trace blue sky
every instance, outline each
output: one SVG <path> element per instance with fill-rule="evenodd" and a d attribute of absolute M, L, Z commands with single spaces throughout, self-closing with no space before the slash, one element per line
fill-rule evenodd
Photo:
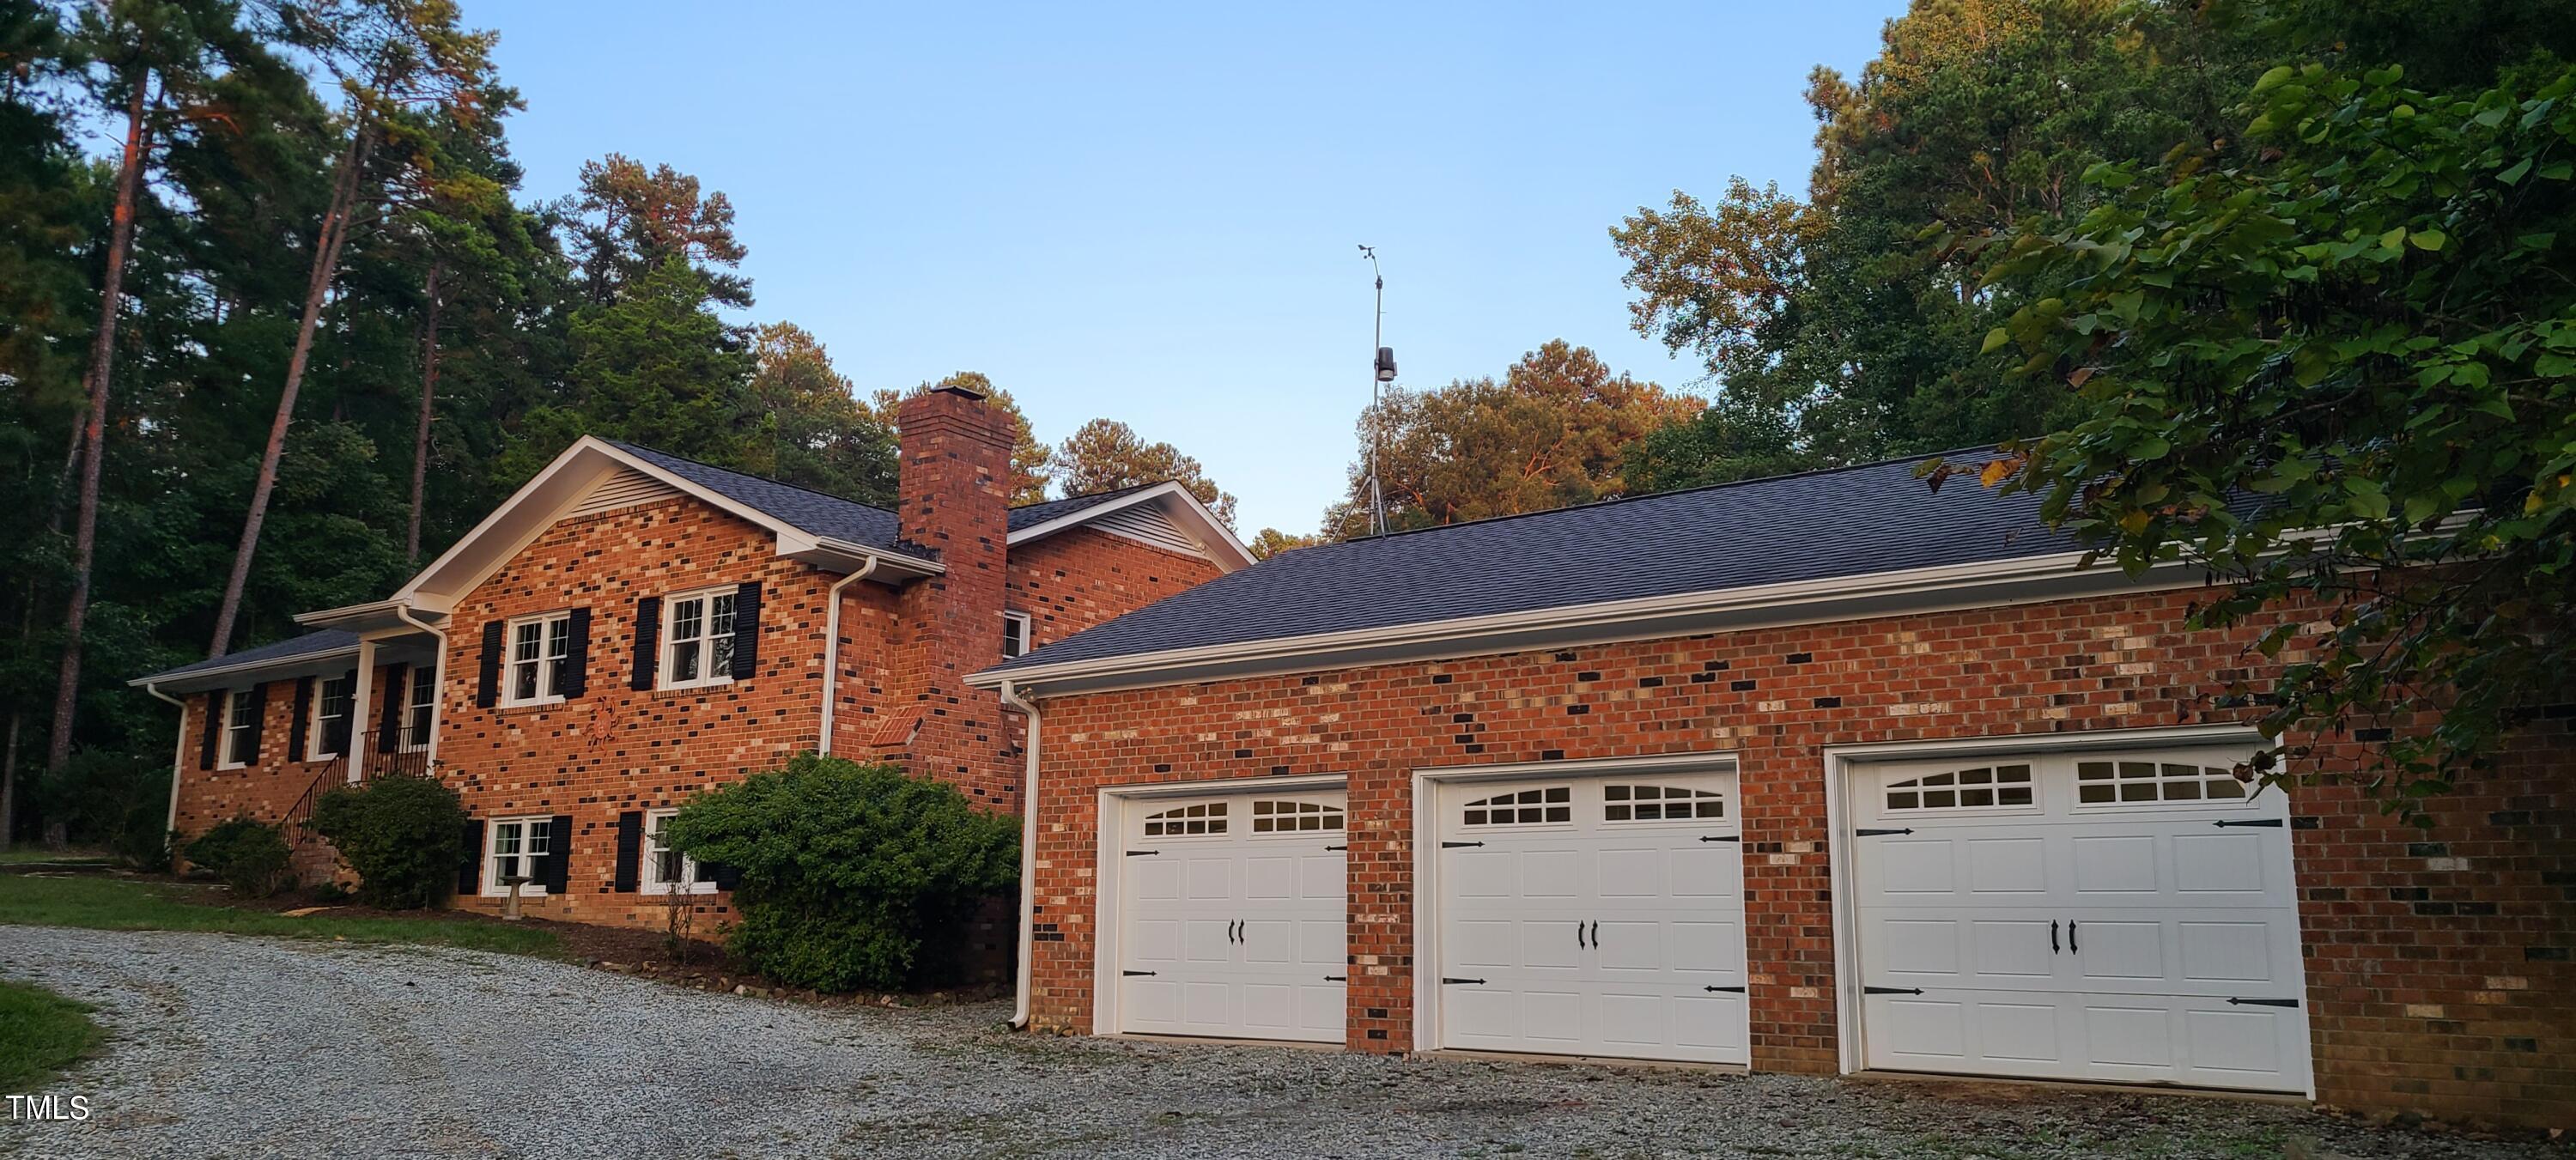
<path fill-rule="evenodd" d="M 1356 243 L 1378 246 L 1388 279 L 1387 340 L 1414 386 L 1495 373 L 1551 337 L 1594 347 L 1615 367 L 1672 385 L 1694 381 L 1700 369 L 1629 330 L 1622 268 L 1605 231 L 1640 204 L 1662 204 L 1676 188 L 1713 196 L 1733 173 L 1803 192 L 1814 128 L 1799 95 L 1814 64 L 1856 72 L 1903 1 L 1665 5 L 1059 5 L 971 9 L 951 5 L 519 3 L 468 0 L 469 23 L 500 31 L 499 68 L 528 101 L 509 129 L 533 199 L 569 193 L 581 162 L 612 151 L 691 172 L 733 200 L 761 321 L 787 319 L 813 330 L 863 391 L 976 368 L 1011 391 L 1050 443 L 1097 415 L 1118 418 L 1197 457 L 1240 502 L 1240 528 L 1311 531 L 1342 487 L 1368 385 L 1370 287 Z"/>

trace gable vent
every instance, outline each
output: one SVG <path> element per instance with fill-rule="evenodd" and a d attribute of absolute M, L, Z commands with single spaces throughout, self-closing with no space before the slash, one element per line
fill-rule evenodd
<path fill-rule="evenodd" d="M 601 482 L 571 508 L 567 515 L 573 517 L 594 515 L 624 507 L 671 498 L 680 494 L 677 490 L 632 468 L 620 467 L 618 471 Z"/>
<path fill-rule="evenodd" d="M 1138 540 L 1159 548 L 1181 554 L 1203 556 L 1205 552 L 1201 544 L 1186 533 L 1156 506 L 1139 505 L 1111 513 L 1092 521 L 1090 525 L 1102 531 Z"/>

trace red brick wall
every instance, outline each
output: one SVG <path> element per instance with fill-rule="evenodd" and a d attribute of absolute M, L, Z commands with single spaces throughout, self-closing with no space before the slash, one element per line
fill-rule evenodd
<path fill-rule="evenodd" d="M 292 750 L 297 683 L 295 678 L 267 682 L 258 758 L 238 768 L 223 769 L 223 701 L 232 690 L 189 696 L 185 749 L 181 752 L 175 830 L 191 837 L 222 821 L 245 815 L 263 822 L 283 823 L 318 782 L 325 789 L 344 782 L 347 766 L 341 758 L 318 762 L 302 760 L 312 743 L 302 752 Z M 298 826 L 289 828 L 288 839 L 298 845 L 297 872 L 309 882 L 328 878 L 337 859 L 327 845 Z M 369 720 L 353 723 L 352 745 L 373 746 L 377 713 L 385 702 L 391 666 L 379 666 L 371 676 Z M 200 766 L 205 736 L 215 731 L 215 760 L 211 766 Z"/>
<path fill-rule="evenodd" d="M 890 691 L 893 711 L 912 711 L 912 740 L 884 756 L 958 785 L 972 801 L 1016 814 L 1022 777 L 1010 755 L 1017 747 L 997 694 L 965 686 L 963 677 L 1000 662 L 1012 432 L 1008 414 L 969 391 L 942 388 L 905 398 L 897 417 L 902 449 L 900 513 L 905 539 L 936 551 L 945 571 L 910 585 L 901 595 Z"/>
<path fill-rule="evenodd" d="M 778 556 L 770 533 L 695 501 L 672 499 L 559 521 L 458 603 L 447 629 L 448 654 L 438 758 L 472 817 L 573 816 L 567 895 L 529 902 L 523 909 L 545 917 L 659 927 L 666 919 L 661 896 L 614 892 L 618 813 L 674 807 L 703 789 L 783 766 L 796 752 L 818 746 L 825 593 L 837 576 Z M 747 679 L 692 690 L 631 690 L 637 599 L 755 580 L 764 586 L 757 673 Z M 579 606 L 591 608 L 586 694 L 551 706 L 477 708 L 475 703 L 484 623 Z M 699 933 L 711 934 L 729 911 L 721 895 L 700 896 Z M 497 910 L 497 899 L 460 898 L 460 906 Z"/>
<path fill-rule="evenodd" d="M 1048 644 L 1221 575 L 1219 569 L 1205 558 L 1172 553 L 1143 542 L 1089 528 L 1076 528 L 1012 549 L 1006 587 L 1008 608 L 1031 614 L 1035 644 Z"/>
<path fill-rule="evenodd" d="M 1350 784 L 1350 1048 L 1384 1053 L 1412 1047 L 1412 770 L 1425 767 L 1732 750 L 1741 774 L 1754 1067 L 1825 1074 L 1838 1068 L 1822 749 L 1828 746 L 1978 736 L 2107 730 L 2219 720 L 2200 701 L 2246 671 L 2236 640 L 2175 629 L 2193 592 L 2174 592 L 1499 655 L 1066 697 L 1045 702 L 1033 1019 L 1038 1027 L 1090 1031 L 1098 789 L 1104 785 L 1300 774 L 1343 774 Z M 2320 1095 L 2324 1102 L 2559 1126 L 2576 1119 L 2576 1084 L 2563 1045 L 2576 1040 L 2576 969 L 2567 960 L 2576 940 L 2576 752 L 2563 715 L 2535 723 L 2520 752 L 2469 792 L 2434 804 L 2442 823 L 2428 835 L 2393 823 L 2346 786 L 2305 787 L 2294 794 L 2295 835 Z"/>

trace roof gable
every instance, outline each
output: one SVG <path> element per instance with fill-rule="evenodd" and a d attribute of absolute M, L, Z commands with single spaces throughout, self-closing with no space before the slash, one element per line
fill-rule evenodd
<path fill-rule="evenodd" d="M 1016 545 L 1083 526 L 1138 541 L 1166 551 L 1206 558 L 1223 573 L 1234 573 L 1255 563 L 1249 552 L 1210 510 L 1176 481 L 1166 481 L 1017 507 L 1010 512 L 1008 543 Z"/>

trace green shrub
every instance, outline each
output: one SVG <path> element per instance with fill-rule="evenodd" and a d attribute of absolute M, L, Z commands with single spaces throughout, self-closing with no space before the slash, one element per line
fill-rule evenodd
<path fill-rule="evenodd" d="M 957 937 L 982 901 L 1017 883 L 1018 822 L 1007 815 L 978 810 L 953 786 L 907 776 L 895 766 L 864 764 L 801 753 L 785 768 L 709 792 L 686 804 L 670 824 L 672 846 L 704 863 L 729 867 L 738 878 L 733 899 L 739 918 L 730 932 L 733 950 L 759 971 L 786 984 L 822 990 L 897 989 L 923 982 L 929 967 L 950 957 L 926 953 L 931 933 Z"/>
<path fill-rule="evenodd" d="M 458 838 L 467 816 L 456 791 L 424 776 L 390 775 L 355 786 L 339 786 L 325 792 L 315 804 L 311 826 L 329 841 L 360 878 L 355 897 L 364 904 L 391 909 L 425 908 L 439 904 L 454 890 Z"/>
<path fill-rule="evenodd" d="M 290 849 L 280 828 L 242 815 L 211 827 L 184 847 L 187 860 L 244 894 L 261 898 L 278 892 L 291 878 Z"/>

